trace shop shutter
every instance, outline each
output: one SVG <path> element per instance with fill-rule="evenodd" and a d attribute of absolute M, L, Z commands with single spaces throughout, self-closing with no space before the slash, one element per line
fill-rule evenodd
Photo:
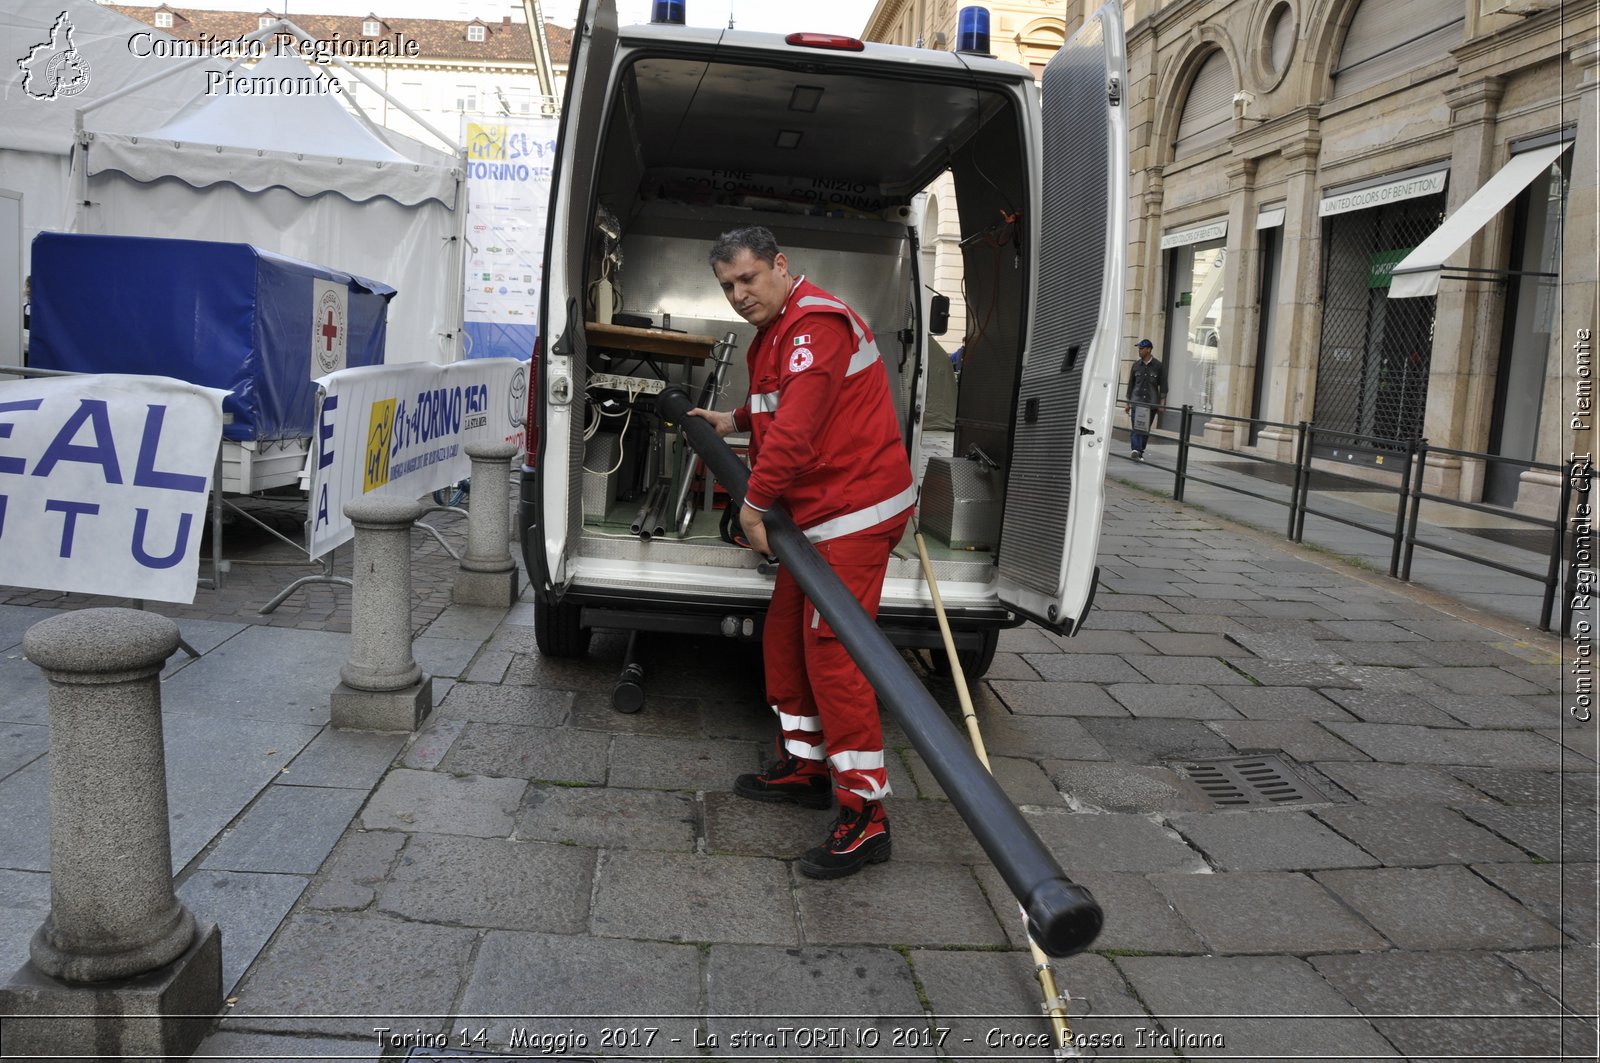
<path fill-rule="evenodd" d="M 1464 7 L 1460 0 L 1366 0 L 1357 10 L 1348 29 L 1334 74 L 1334 98 L 1345 96 L 1448 57 L 1449 50 L 1461 42 L 1465 25 Z"/>
<path fill-rule="evenodd" d="M 1179 123 L 1174 151 L 1175 158 L 1223 140 L 1230 134 L 1232 125 L 1232 100 L 1236 85 L 1230 65 L 1222 51 L 1215 51 L 1202 65 L 1190 89 Z"/>

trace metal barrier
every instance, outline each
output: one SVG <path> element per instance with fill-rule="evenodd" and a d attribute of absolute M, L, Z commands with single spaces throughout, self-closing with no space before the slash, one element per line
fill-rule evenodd
<path fill-rule="evenodd" d="M 1571 509 L 1574 462 L 1564 466 L 1495 457 L 1491 460 L 1529 470 L 1559 473 L 1562 477 L 1556 520 L 1545 520 L 1478 503 L 1459 500 L 1424 492 L 1422 484 L 1427 455 L 1431 453 L 1470 459 L 1483 459 L 1491 456 L 1476 453 L 1429 446 L 1425 439 L 1417 442 L 1415 470 L 1409 493 L 1410 516 L 1405 535 L 1404 560 L 1400 579 L 1409 580 L 1413 552 L 1419 545 L 1443 554 L 1541 582 L 1545 585 L 1539 628 L 1549 631 L 1557 588 L 1561 583 L 1561 566 L 1564 556 L 1566 518 Z M 1484 557 L 1470 555 L 1439 543 L 1421 540 L 1416 534 L 1421 505 L 1425 501 L 1492 515 L 1552 531 L 1552 541 L 1546 570 L 1542 575 Z M 1570 606 L 1563 611 L 1562 634 L 1570 632 Z"/>
<path fill-rule="evenodd" d="M 1409 582 L 1414 552 L 1419 547 L 1538 582 L 1544 586 L 1539 629 L 1550 631 L 1557 592 L 1567 583 L 1560 625 L 1563 635 L 1571 631 L 1573 565 L 1564 573 L 1574 492 L 1587 507 L 1590 473 L 1577 457 L 1558 465 L 1430 446 L 1425 439 L 1395 440 L 1319 428 L 1305 420 L 1294 424 L 1211 413 L 1202 414 L 1209 422 L 1225 422 L 1255 428 L 1275 428 L 1295 433 L 1295 457 L 1293 463 L 1197 441 L 1191 435 L 1195 410 L 1188 405 L 1182 407 L 1174 467 L 1140 462 L 1174 474 L 1173 500 L 1183 502 L 1187 482 L 1204 484 L 1289 508 L 1285 537 L 1297 543 L 1303 542 L 1305 518 L 1308 514 L 1375 534 L 1391 542 L 1389 576 Z M 1424 475 L 1429 454 L 1498 463 L 1528 471 L 1555 473 L 1562 477 L 1556 518 L 1538 518 L 1482 503 L 1451 498 L 1423 491 Z M 1313 454 L 1318 441 L 1341 441 L 1352 450 L 1375 448 L 1404 459 L 1392 488 L 1378 481 L 1364 480 L 1367 489 L 1394 492 L 1394 524 L 1380 526 L 1312 504 L 1313 470 Z M 1420 512 L 1424 502 L 1484 513 L 1552 533 L 1544 571 L 1534 571 L 1419 536 Z M 1293 471 L 1289 501 L 1233 483 L 1195 475 L 1190 468 L 1190 454 L 1198 449 Z"/>

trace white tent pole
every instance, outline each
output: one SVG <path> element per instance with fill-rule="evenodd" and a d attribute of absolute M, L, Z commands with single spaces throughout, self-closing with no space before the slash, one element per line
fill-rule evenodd
<path fill-rule="evenodd" d="M 460 146 L 456 140 L 446 135 L 416 113 L 374 81 L 345 61 L 343 57 L 335 55 L 330 58 L 342 70 L 352 75 L 356 80 L 370 88 L 402 113 L 411 119 L 445 145 L 451 154 L 459 154 Z"/>

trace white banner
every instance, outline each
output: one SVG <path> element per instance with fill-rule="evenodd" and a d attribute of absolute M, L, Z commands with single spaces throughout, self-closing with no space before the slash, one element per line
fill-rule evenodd
<path fill-rule="evenodd" d="M 544 264 L 543 257 L 558 120 L 542 118 L 508 118 L 491 121 L 468 121 L 464 133 L 469 194 L 468 237 L 470 245 L 466 270 L 465 319 L 471 323 L 536 326 Z"/>
<path fill-rule="evenodd" d="M 1410 177 L 1353 191 L 1325 194 L 1319 205 L 1319 216 L 1325 217 L 1441 193 L 1445 190 L 1449 170 L 1442 170 Z"/>
<path fill-rule="evenodd" d="M 161 377 L 110 375 L 75 375 L 0 381 L 0 584 L 24 587 L 186 603 L 193 603 L 208 494 L 222 431 L 222 400 L 226 392 Z"/>
<path fill-rule="evenodd" d="M 446 365 L 406 364 L 351 368 L 319 379 L 321 390 L 317 419 L 311 492 L 310 556 L 319 557 L 352 538 L 353 529 L 342 508 L 348 502 L 371 492 L 414 499 L 470 476 L 470 462 L 464 448 L 467 443 L 512 442 L 524 447 L 528 364 L 514 359 L 478 359 Z"/>

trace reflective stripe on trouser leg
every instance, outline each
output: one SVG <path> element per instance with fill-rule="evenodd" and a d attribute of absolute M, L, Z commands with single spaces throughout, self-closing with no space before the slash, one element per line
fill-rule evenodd
<path fill-rule="evenodd" d="M 802 632 L 806 673 L 827 742 L 835 785 L 841 804 L 857 806 L 889 795 L 876 693 L 825 620 L 818 621 L 815 607 L 805 601 Z M 902 516 L 869 531 L 834 539 L 818 546 L 832 569 L 870 616 L 876 617 L 890 551 L 900 538 L 906 522 Z"/>
<path fill-rule="evenodd" d="M 801 630 L 806 604 L 803 594 L 789 573 L 780 566 L 763 633 L 763 654 L 768 699 L 779 722 L 782 747 L 789 755 L 822 762 L 827 757 L 822 725 L 806 674 L 804 643 Z"/>

